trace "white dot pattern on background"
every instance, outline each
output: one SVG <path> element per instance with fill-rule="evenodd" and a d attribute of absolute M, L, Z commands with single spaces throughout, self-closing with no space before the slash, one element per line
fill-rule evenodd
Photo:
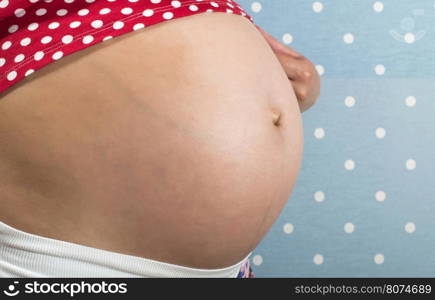
<path fill-rule="evenodd" d="M 346 160 L 344 164 L 345 169 L 350 171 L 354 169 L 355 167 L 355 162 L 351 159 L 347 160 Z"/>
<path fill-rule="evenodd" d="M 435 249 L 435 231 L 431 230 L 435 225 L 431 214 L 435 210 L 432 162 L 435 151 L 435 141 L 433 137 L 435 102 L 431 100 L 435 94 L 435 51 L 421 51 L 435 47 L 432 30 L 435 25 L 435 4 L 434 0 L 409 1 L 405 0 L 383 1 L 290 1 L 281 0 L 271 1 L 241 0 L 241 4 L 251 8 L 254 2 L 260 2 L 263 8 L 258 13 L 262 27 L 278 40 L 306 56 L 312 62 L 321 78 L 321 92 L 316 104 L 303 115 L 304 149 L 302 168 L 292 193 L 282 212 L 282 220 L 273 226 L 265 240 L 256 249 L 264 259 L 264 264 L 253 268 L 257 276 L 302 277 L 353 277 L 357 276 L 384 277 L 417 277 L 421 275 L 432 277 L 435 263 L 431 249 Z M 297 232 L 290 230 L 291 224 L 297 224 Z M 393 245 L 400 245 L 400 249 L 394 250 Z"/>
<path fill-rule="evenodd" d="M 346 97 L 344 102 L 347 107 L 349 107 L 349 108 L 354 106 L 356 102 L 356 99 L 352 96 L 348 96 Z"/>
<path fill-rule="evenodd" d="M 316 128 L 314 132 L 314 136 L 318 139 L 323 139 L 325 136 L 325 130 L 322 128 Z"/>
<path fill-rule="evenodd" d="M 324 258 L 322 254 L 316 254 L 315 256 L 314 254 L 313 260 L 314 264 L 319 265 L 323 264 L 324 260 Z"/>
<path fill-rule="evenodd" d="M 289 33 L 285 33 L 282 38 L 283 43 L 287 44 L 291 44 L 293 41 L 293 36 Z"/>
<path fill-rule="evenodd" d="M 262 4 L 259 2 L 253 2 L 251 6 L 251 8 L 252 12 L 257 13 L 259 13 L 260 12 L 262 8 Z"/>
<path fill-rule="evenodd" d="M 415 107 L 416 103 L 416 101 L 417 101 L 415 96 L 408 96 L 407 98 L 406 96 L 405 102 L 408 107 Z"/>
<path fill-rule="evenodd" d="M 290 223 L 286 223 L 283 227 L 283 231 L 287 234 L 291 234 L 294 230 L 294 225 Z"/>
<path fill-rule="evenodd" d="M 377 1 L 373 4 L 373 8 L 375 12 L 379 12 L 378 13 L 383 11 L 384 5 L 382 2 L 378 1 Z"/>
<path fill-rule="evenodd" d="M 253 19 L 237 2 L 230 0 L 173 0 L 145 0 L 137 1 L 133 0 L 125 1 L 110 0 L 92 1 L 88 0 L 62 1 L 35 1 L 31 0 L 9 1 L 2 0 L 0 7 L 0 93 L 46 65 L 75 52 L 120 35 L 149 26 L 170 20 L 205 12 L 223 12 L 229 14 L 237 14 L 248 19 L 253 24 Z M 261 11 L 261 2 L 252 5 L 253 11 L 257 13 Z"/>
<path fill-rule="evenodd" d="M 255 255 L 252 257 L 252 261 L 254 265 L 258 266 L 262 264 L 263 262 L 263 257 L 260 255 Z"/>
<path fill-rule="evenodd" d="M 346 33 L 343 37 L 343 39 L 344 43 L 348 44 L 352 44 L 354 41 L 354 37 L 352 33 Z"/>
<path fill-rule="evenodd" d="M 408 33 L 404 34 L 404 41 L 409 44 L 411 44 L 415 42 L 416 40 L 416 38 L 414 34 L 412 33 Z"/>
<path fill-rule="evenodd" d="M 409 222 L 405 224 L 405 230 L 407 233 L 411 233 L 415 232 L 416 228 L 416 226 L 414 222 Z"/>
<path fill-rule="evenodd" d="M 384 128 L 380 127 L 375 130 L 375 134 L 378 139 L 382 139 L 384 138 L 386 134 L 386 130 Z"/>
<path fill-rule="evenodd" d="M 386 197 L 386 193 L 383 191 L 377 191 L 375 194 L 375 198 L 378 202 L 382 202 L 385 201 Z"/>
<path fill-rule="evenodd" d="M 416 167 L 416 161 L 413 159 L 408 159 L 406 162 L 406 169 L 410 170 L 414 170 Z"/>
<path fill-rule="evenodd" d="M 316 3 L 315 1 L 312 5 L 312 8 L 314 12 L 318 13 L 322 12 L 323 8 L 323 3 L 321 2 L 316 1 Z"/>
<path fill-rule="evenodd" d="M 349 222 L 345 224 L 344 227 L 344 231 L 349 234 L 354 232 L 355 227 L 353 223 Z"/>
<path fill-rule="evenodd" d="M 319 75 L 321 76 L 325 73 L 325 69 L 324 66 L 320 65 L 316 65 L 315 67 Z"/>
<path fill-rule="evenodd" d="M 314 193 L 314 200 L 317 202 L 323 202 L 325 199 L 325 193 L 322 191 L 318 191 Z"/>
<path fill-rule="evenodd" d="M 377 64 L 379 65 L 376 65 L 374 69 L 376 74 L 379 75 L 384 75 L 386 70 L 385 66 L 381 64 Z"/>
<path fill-rule="evenodd" d="M 384 263 L 384 261 L 385 259 L 383 254 L 376 254 L 374 257 L 374 262 L 379 265 Z"/>

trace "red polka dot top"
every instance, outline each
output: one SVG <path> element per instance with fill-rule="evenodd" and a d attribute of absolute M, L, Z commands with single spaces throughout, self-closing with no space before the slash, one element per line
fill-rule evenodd
<path fill-rule="evenodd" d="M 46 65 L 65 56 L 100 42 L 103 42 L 114 37 L 155 24 L 173 19 L 205 12 L 222 12 L 242 15 L 252 22 L 252 18 L 234 0 L 90 0 L 0 0 L 0 94 L 8 88 Z"/>

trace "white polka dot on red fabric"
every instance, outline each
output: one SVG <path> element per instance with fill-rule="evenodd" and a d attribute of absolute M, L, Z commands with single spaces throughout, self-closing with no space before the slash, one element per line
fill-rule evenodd
<path fill-rule="evenodd" d="M 57 60 L 63 57 L 63 53 L 62 51 L 58 51 L 56 52 L 52 55 L 52 58 L 55 60 Z"/>
<path fill-rule="evenodd" d="M 44 56 L 44 52 L 43 51 L 39 51 L 34 54 L 34 59 L 37 61 L 41 60 Z"/>
<path fill-rule="evenodd" d="M 143 16 L 148 17 L 152 16 L 154 13 L 155 12 L 151 9 L 147 9 L 143 11 Z"/>
<path fill-rule="evenodd" d="M 121 11 L 122 14 L 127 15 L 131 14 L 133 11 L 131 8 L 127 7 L 128 8 L 123 8 Z"/>
<path fill-rule="evenodd" d="M 14 24 L 15 25 L 11 25 L 8 29 L 8 32 L 11 33 L 13 33 L 17 31 L 19 27 L 18 25 Z"/>
<path fill-rule="evenodd" d="M 118 30 L 119 29 L 123 28 L 124 27 L 124 23 L 121 21 L 117 21 L 113 24 L 113 28 Z"/>
<path fill-rule="evenodd" d="M 14 12 L 15 16 L 18 18 L 23 17 L 25 15 L 26 11 L 24 9 L 20 8 L 18 10 L 17 8 Z"/>
<path fill-rule="evenodd" d="M 172 19 L 174 15 L 173 14 L 172 12 L 166 12 L 163 14 L 163 18 L 167 20 Z"/>
<path fill-rule="evenodd" d="M 39 8 L 41 9 L 36 10 L 36 12 L 35 12 L 37 16 L 42 16 L 46 14 L 47 12 L 48 11 L 44 8 Z"/>
<path fill-rule="evenodd" d="M 18 55 L 14 58 L 14 62 L 18 63 L 24 60 L 25 56 L 24 54 L 20 54 Z"/>
<path fill-rule="evenodd" d="M 9 1 L 7 0 L 1 0 L 0 3 L 0 8 L 4 8 L 8 6 L 9 5 Z"/>
<path fill-rule="evenodd" d="M 71 27 L 69 28 L 78 28 L 81 24 L 81 22 L 79 21 L 73 21 L 75 22 L 71 22 L 69 26 Z"/>
<path fill-rule="evenodd" d="M 15 71 L 13 71 L 7 74 L 7 79 L 10 81 L 14 80 L 17 76 L 17 72 Z"/>
<path fill-rule="evenodd" d="M 34 70 L 32 69 L 30 69 L 25 72 L 25 76 L 28 76 L 34 72 Z"/>
<path fill-rule="evenodd" d="M 145 27 L 145 25 L 141 23 L 137 23 L 139 24 L 135 24 L 133 28 L 134 30 L 138 30 Z"/>
<path fill-rule="evenodd" d="M 30 24 L 29 24 L 27 28 L 29 31 L 33 31 L 37 29 L 39 26 L 39 24 L 35 22 Z"/>
<path fill-rule="evenodd" d="M 55 29 L 59 27 L 60 25 L 60 23 L 58 22 L 53 22 L 49 24 L 48 27 L 50 29 Z"/>
<path fill-rule="evenodd" d="M 179 1 L 171 1 L 171 5 L 176 8 L 177 8 L 181 6 L 181 2 Z"/>
<path fill-rule="evenodd" d="M 84 37 L 83 37 L 82 41 L 84 44 L 88 44 L 92 42 L 94 40 L 93 36 L 89 35 L 88 35 Z"/>
<path fill-rule="evenodd" d="M 3 43 L 1 47 L 3 49 L 1 50 L 6 50 L 10 48 L 12 44 L 11 41 L 7 41 Z"/>
<path fill-rule="evenodd" d="M 20 41 L 20 45 L 23 46 L 27 46 L 31 43 L 31 39 L 28 37 L 25 38 Z"/>
<path fill-rule="evenodd" d="M 68 44 L 72 42 L 73 40 L 73 36 L 71 35 L 66 35 L 64 36 L 63 36 L 61 40 L 64 44 Z"/>
<path fill-rule="evenodd" d="M 41 43 L 46 44 L 50 43 L 52 41 L 52 37 L 50 36 L 45 36 L 41 39 Z"/>
<path fill-rule="evenodd" d="M 100 10 L 99 13 L 99 14 L 104 15 L 110 13 L 111 10 L 108 8 L 104 8 Z"/>
<path fill-rule="evenodd" d="M 103 26 L 103 21 L 101 20 L 94 20 L 91 24 L 91 26 L 95 28 L 99 28 Z"/>
<path fill-rule="evenodd" d="M 59 16 L 64 16 L 69 12 L 65 9 L 61 9 L 59 10 L 55 13 Z"/>
<path fill-rule="evenodd" d="M 81 9 L 76 13 L 80 16 L 87 16 L 85 15 L 89 14 L 89 10 L 87 9 Z"/>
<path fill-rule="evenodd" d="M 126 1 L 116 0 L 97 1 L 93 0 L 22 0 L 18 1 L 0 0 L 0 26 L 4 34 L 0 38 L 0 65 L 2 69 L 0 81 L 15 80 L 29 75 L 54 60 L 58 60 L 67 55 L 98 42 L 105 41 L 121 34 L 142 29 L 150 25 L 199 12 L 210 12 L 217 11 L 242 14 L 246 15 L 238 4 L 230 0 L 211 1 L 207 0 L 169 0 L 165 1 L 157 0 L 130 0 Z M 2 8 L 7 8 L 8 23 L 4 22 L 3 12 Z M 7 84 L 10 86 L 16 82 Z"/>

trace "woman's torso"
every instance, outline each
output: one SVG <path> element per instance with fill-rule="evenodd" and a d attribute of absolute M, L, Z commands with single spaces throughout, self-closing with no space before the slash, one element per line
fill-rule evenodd
<path fill-rule="evenodd" d="M 231 265 L 246 256 L 266 234 L 288 199 L 296 179 L 302 155 L 302 127 L 297 101 L 290 83 L 275 56 L 254 26 L 241 16 L 222 13 L 205 13 L 164 22 L 109 40 L 68 56 L 43 68 L 11 89 L 0 98 L 0 160 L 1 220 L 24 231 L 94 247 L 197 268 L 217 268 Z M 274 124 L 277 113 L 281 114 L 279 125 Z"/>

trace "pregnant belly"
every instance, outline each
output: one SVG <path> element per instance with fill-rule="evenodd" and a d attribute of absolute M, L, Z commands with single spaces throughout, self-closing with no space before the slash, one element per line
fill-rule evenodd
<path fill-rule="evenodd" d="M 275 56 L 254 26 L 241 16 L 219 13 L 210 13 L 176 19 L 118 37 L 66 57 L 36 72 L 3 97 L 0 102 L 0 138 L 7 146 L 0 149 L 0 174 L 2 178 L 0 220 L 31 233 L 122 253 L 198 268 L 220 268 L 236 263 L 253 250 L 271 227 L 289 198 L 299 170 L 303 145 L 300 113 L 292 87 Z"/>

